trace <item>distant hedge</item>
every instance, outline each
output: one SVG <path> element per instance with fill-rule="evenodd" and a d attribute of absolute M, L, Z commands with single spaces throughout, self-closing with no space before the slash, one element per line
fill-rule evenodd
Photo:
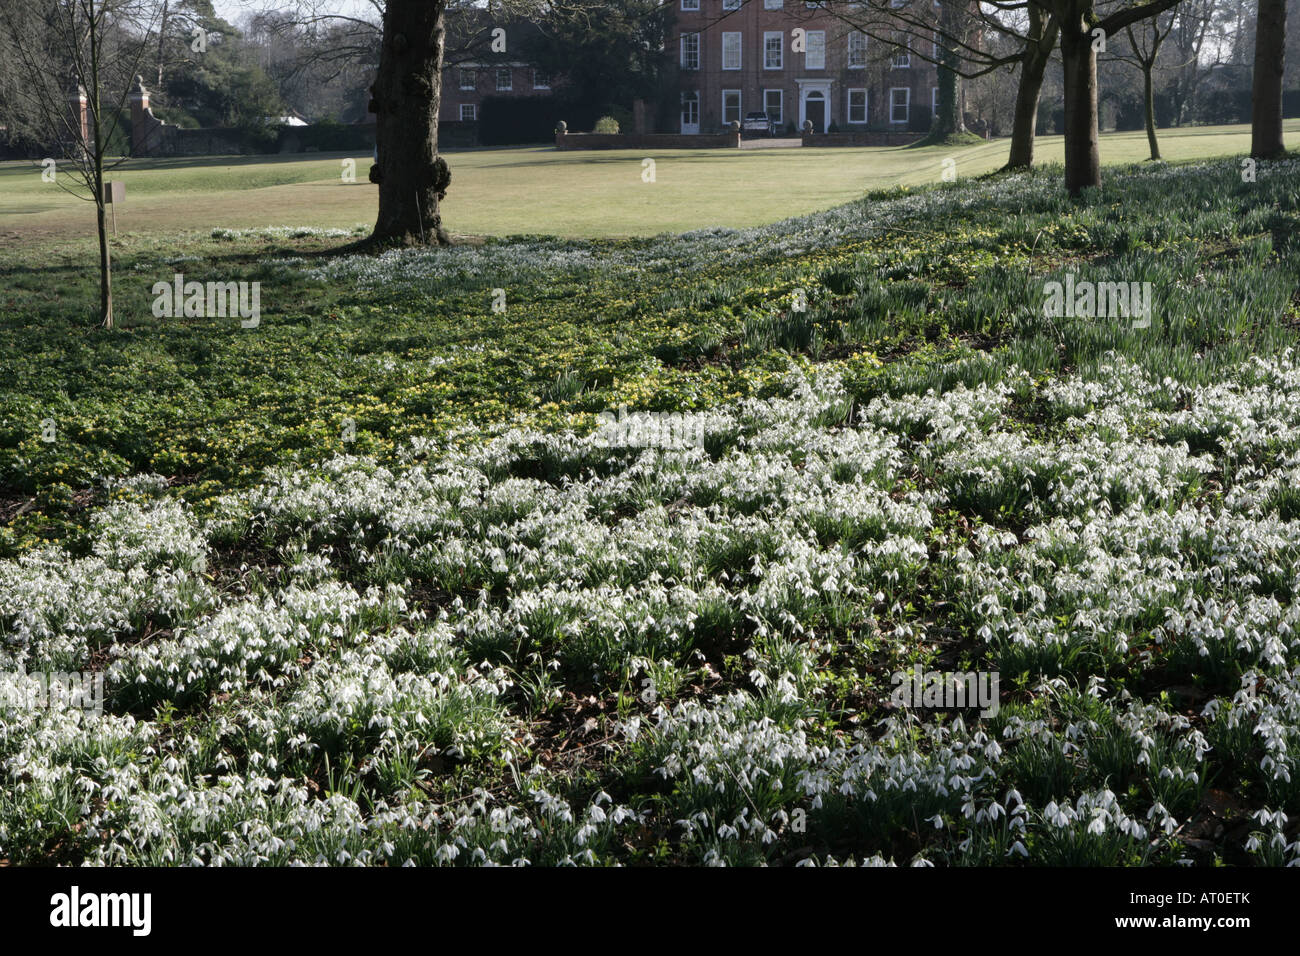
<path fill-rule="evenodd" d="M 1195 118 L 1198 122 L 1209 125 L 1247 124 L 1251 122 L 1252 103 L 1250 90 L 1213 90 L 1201 99 L 1195 111 Z M 1283 96 L 1283 113 L 1286 118 L 1300 117 L 1300 90 L 1286 90 Z"/>
<path fill-rule="evenodd" d="M 279 127 L 277 145 L 280 150 L 290 152 L 301 152 L 309 149 L 322 152 L 369 151 L 373 149 L 375 138 L 375 128 L 373 124 L 361 125 L 348 125 L 332 121 L 322 121 L 303 127 Z"/>
<path fill-rule="evenodd" d="M 373 123 L 353 125 L 325 121 L 304 127 L 280 127 L 276 132 L 276 142 L 271 152 L 297 153 L 309 151 L 371 153 L 375 146 L 376 128 Z M 438 139 L 440 148 L 471 147 L 477 145 L 477 122 L 443 121 L 439 123 Z"/>
<path fill-rule="evenodd" d="M 571 131 L 591 130 L 599 116 L 593 108 L 567 102 L 556 96 L 551 96 L 515 97 L 489 96 L 484 99 L 479 112 L 478 137 L 481 145 L 490 146 L 553 142 L 557 122 L 564 120 Z"/>
<path fill-rule="evenodd" d="M 913 102 L 911 106 L 907 127 L 909 132 L 923 133 L 929 131 L 933 122 L 933 112 L 930 106 Z"/>

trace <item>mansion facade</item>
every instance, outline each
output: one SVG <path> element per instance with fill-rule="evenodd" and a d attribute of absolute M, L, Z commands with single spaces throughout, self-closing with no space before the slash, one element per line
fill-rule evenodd
<path fill-rule="evenodd" d="M 928 56 L 938 55 L 934 42 L 872 26 L 875 36 L 894 36 L 894 43 L 883 42 L 852 26 L 863 25 L 870 14 L 863 4 L 845 3 L 844 17 L 827 13 L 824 2 L 797 0 L 674 0 L 677 7 L 669 50 L 675 57 L 680 116 L 677 132 L 689 134 L 718 132 L 751 112 L 764 111 L 780 130 L 797 134 L 809 120 L 816 132 L 826 132 L 832 123 L 843 133 L 858 129 L 927 130 L 939 97 L 935 64 L 912 51 L 918 41 L 931 44 Z M 935 0 L 890 0 L 896 8 L 908 3 L 914 16 L 923 5 L 937 17 Z"/>
<path fill-rule="evenodd" d="M 441 121 L 476 122 L 479 118 L 483 100 L 490 96 L 543 96 L 552 92 L 551 77 L 544 71 L 525 62 L 478 59 L 464 62 L 444 68 L 439 117 Z"/>

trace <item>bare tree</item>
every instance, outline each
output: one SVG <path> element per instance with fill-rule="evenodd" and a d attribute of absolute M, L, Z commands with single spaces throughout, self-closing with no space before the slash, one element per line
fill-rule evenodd
<path fill-rule="evenodd" d="M 268 4 L 263 0 L 245 0 L 245 4 L 255 11 L 249 19 L 250 31 L 268 39 L 284 41 L 294 52 L 282 74 L 295 77 L 316 68 L 323 68 L 323 78 L 332 79 L 356 64 L 376 65 L 382 38 L 382 23 L 385 7 L 384 0 L 368 0 L 363 9 L 352 13 L 343 13 L 324 0 L 290 0 Z"/>
<path fill-rule="evenodd" d="M 1177 5 L 1182 0 L 1153 0 L 1143 3 L 1122 6 L 1103 16 L 1098 10 L 1098 0 L 1028 0 L 1059 22 L 1063 68 L 1065 111 L 1065 183 L 1070 195 L 1077 195 L 1086 188 L 1101 185 L 1099 145 L 1097 55 L 1109 38 L 1130 25 L 1155 16 Z"/>
<path fill-rule="evenodd" d="M 58 150 L 70 175 L 60 176 L 56 166 L 52 171 L 56 185 L 95 204 L 99 250 L 100 294 L 100 321 L 105 328 L 113 328 L 112 270 L 107 228 L 105 173 L 117 164 L 110 160 L 111 136 L 126 104 L 132 82 L 152 46 L 150 36 L 159 12 L 152 0 L 0 0 L 0 33 L 24 80 L 14 91 L 10 120 L 33 141 L 45 143 Z"/>
<path fill-rule="evenodd" d="M 1029 168 L 1033 164 L 1039 103 L 1046 69 L 1058 41 L 1059 25 L 1055 15 L 1036 6 L 1030 4 L 1026 9 L 1028 24 L 1024 37 L 1020 68 L 1020 76 L 1013 119 L 1013 127 L 1009 157 L 1004 169 Z"/>
<path fill-rule="evenodd" d="M 1110 51 L 1113 60 L 1133 66 L 1141 72 L 1143 79 L 1144 109 L 1144 122 L 1149 145 L 1150 159 L 1154 161 L 1161 158 L 1156 128 L 1154 98 L 1154 74 L 1156 63 L 1162 46 L 1173 30 L 1176 20 L 1175 12 L 1167 11 L 1140 23 L 1136 31 L 1132 23 L 1124 28 L 1128 48 Z"/>
<path fill-rule="evenodd" d="M 1224 0 L 1184 0 L 1183 4 L 1173 11 L 1174 17 L 1168 42 L 1175 55 L 1175 65 L 1169 68 L 1166 88 L 1170 101 L 1172 125 L 1181 126 L 1187 119 L 1196 99 L 1202 80 L 1223 63 L 1222 54 L 1227 45 L 1224 28 L 1227 11 Z M 1206 61 L 1211 53 L 1214 58 Z"/>

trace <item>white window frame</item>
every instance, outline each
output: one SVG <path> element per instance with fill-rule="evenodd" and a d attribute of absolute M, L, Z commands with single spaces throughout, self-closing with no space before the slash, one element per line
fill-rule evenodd
<path fill-rule="evenodd" d="M 782 9 L 784 0 L 764 0 L 764 9 Z"/>
<path fill-rule="evenodd" d="M 825 69 L 826 55 L 826 31 L 821 30 L 817 31 L 806 31 L 805 36 L 805 57 L 804 66 L 805 70 L 820 70 Z M 817 52 L 819 57 L 816 62 L 812 59 L 814 54 L 813 45 L 813 38 L 816 37 L 819 48 Z"/>
<path fill-rule="evenodd" d="M 721 34 L 721 69 L 725 71 L 738 71 L 742 69 L 743 61 L 742 51 L 743 47 L 743 34 L 739 31 L 726 31 Z M 729 57 L 728 42 L 734 43 L 733 49 L 729 52 L 734 54 L 734 65 L 728 66 Z"/>
<path fill-rule="evenodd" d="M 893 69 L 910 68 L 910 39 L 907 35 L 903 35 L 901 39 L 901 47 L 897 48 L 892 58 L 891 65 Z"/>
<path fill-rule="evenodd" d="M 911 87 L 892 87 L 890 91 L 890 123 L 894 125 L 904 125 L 908 123 L 910 119 L 910 99 Z M 899 105 L 895 101 L 895 94 L 902 91 L 905 95 L 901 105 L 904 112 L 904 116 L 901 120 L 895 118 L 895 111 Z"/>
<path fill-rule="evenodd" d="M 680 56 L 679 60 L 681 70 L 700 70 L 700 33 L 696 32 L 681 33 L 679 47 Z M 694 40 L 693 50 L 688 51 L 693 54 L 693 65 L 687 61 L 688 49 L 688 40 Z"/>
<path fill-rule="evenodd" d="M 784 33 L 780 31 L 765 31 L 763 35 L 764 41 L 764 58 L 763 62 L 765 70 L 782 70 L 784 66 Z M 773 52 L 777 60 L 773 66 L 771 59 Z M 775 51 L 770 45 L 775 39 Z"/>
<path fill-rule="evenodd" d="M 477 70 L 472 68 L 461 68 L 459 72 L 459 90 L 477 90 Z M 467 77 L 470 79 L 467 84 Z"/>
<path fill-rule="evenodd" d="M 869 119 L 869 96 L 866 88 L 851 88 L 846 90 L 846 120 L 847 124 L 862 125 L 867 124 Z M 862 119 L 858 120 L 853 119 L 853 94 L 861 94 Z"/>
<path fill-rule="evenodd" d="M 853 30 L 848 33 L 847 41 L 846 68 L 855 70 L 865 69 L 867 65 L 867 36 L 864 32 Z M 861 45 L 855 48 L 855 41 Z M 855 63 L 855 53 L 858 59 Z"/>
<path fill-rule="evenodd" d="M 534 68 L 532 72 L 532 85 L 535 90 L 551 90 L 549 74 Z M 546 81 L 544 82 L 539 82 L 539 76 Z"/>
<path fill-rule="evenodd" d="M 721 89 L 722 105 L 722 123 L 725 129 L 732 120 L 727 119 L 727 99 L 730 94 L 735 94 L 736 106 L 735 110 L 736 114 L 734 121 L 739 122 L 744 118 L 742 90 L 738 89 Z"/>
<path fill-rule="evenodd" d="M 722 7 L 723 11 L 732 11 L 739 10 L 742 4 L 742 0 L 723 0 Z"/>
<path fill-rule="evenodd" d="M 477 121 L 477 104 L 460 104 L 459 111 L 459 116 L 461 121 Z M 469 115 L 466 115 L 467 111 Z"/>
<path fill-rule="evenodd" d="M 700 8 L 700 0 L 681 0 L 681 10 L 686 11 L 698 11 Z"/>
<path fill-rule="evenodd" d="M 513 92 L 513 68 L 503 67 L 495 70 L 495 90 L 498 92 Z M 503 73 L 507 85 L 502 86 Z"/>
<path fill-rule="evenodd" d="M 783 127 L 785 122 L 783 95 L 784 91 L 780 88 L 765 88 L 763 91 L 763 106 L 764 112 L 768 114 L 769 121 L 773 121 L 773 116 L 769 108 L 768 99 L 770 94 L 776 94 L 778 108 L 775 122 Z"/>

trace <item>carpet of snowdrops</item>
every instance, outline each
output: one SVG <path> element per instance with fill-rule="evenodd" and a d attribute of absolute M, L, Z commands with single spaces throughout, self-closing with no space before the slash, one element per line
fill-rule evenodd
<path fill-rule="evenodd" d="M 685 414 L 694 442 L 678 448 L 612 444 L 597 433 L 500 425 L 475 436 L 413 442 L 396 462 L 344 455 L 317 465 L 279 467 L 199 513 L 152 474 L 105 481 L 90 520 L 89 548 L 46 545 L 0 563 L 0 859 L 16 863 L 212 865 L 586 865 L 666 863 L 823 865 L 1288 864 L 1300 862 L 1300 680 L 1295 593 L 1300 586 L 1300 353 L 1243 360 L 1208 384 L 1159 374 L 1115 351 L 1085 371 L 1055 375 L 1000 365 L 983 384 L 857 400 L 836 367 L 794 362 L 773 393 Z M 999 673 L 998 712 L 896 706 L 891 676 L 910 668 Z M 102 673 L 104 710 L 29 705 L 43 673 Z M 835 210 L 771 235 L 789 257 L 868 227 Z M 990 203 L 1014 184 L 899 200 L 880 216 L 913 216 L 928 204 Z M 763 231 L 684 237 L 724 258 Z M 355 258 L 326 268 L 324 278 L 365 285 L 374 262 Z M 499 250 L 458 251 L 447 282 Z M 568 266 L 537 241 L 537 275 Z M 411 276 L 427 253 L 393 258 Z"/>
<path fill-rule="evenodd" d="M 1296 805 L 1300 675 L 1295 658 L 1300 456 L 1300 360 L 1254 361 L 1212 389 L 1150 379 L 1118 357 L 1095 378 L 1037 384 L 1014 373 L 997 386 L 852 405 L 835 376 L 791 374 L 787 396 L 704 412 L 702 448 L 610 449 L 592 437 L 507 430 L 467 452 L 423 446 L 395 471 L 353 457 L 276 475 L 202 525 L 147 477 L 119 483 L 96 518 L 93 553 L 76 559 L 51 548 L 0 565 L 5 683 L 27 672 L 105 667 L 108 703 L 101 718 L 72 709 L 5 709 L 0 720 L 0 850 L 11 859 L 58 851 L 92 863 L 608 863 L 654 850 L 697 862 L 1114 863 L 1190 859 L 1209 777 L 1262 795 L 1235 850 L 1266 863 L 1295 862 L 1285 809 Z M 907 661 L 941 659 L 1000 671 L 1004 701 L 995 719 L 889 708 L 887 675 Z M 567 696 L 615 696 L 618 704 L 591 720 L 584 752 L 550 754 L 541 735 Z M 239 579 L 205 575 L 219 551 L 242 543 L 248 554 Z M 1036 432 L 1014 424 L 1012 402 L 1042 400 L 1047 420 Z M 1014 515 L 1014 522 L 934 520 L 955 507 L 960 514 Z"/>

